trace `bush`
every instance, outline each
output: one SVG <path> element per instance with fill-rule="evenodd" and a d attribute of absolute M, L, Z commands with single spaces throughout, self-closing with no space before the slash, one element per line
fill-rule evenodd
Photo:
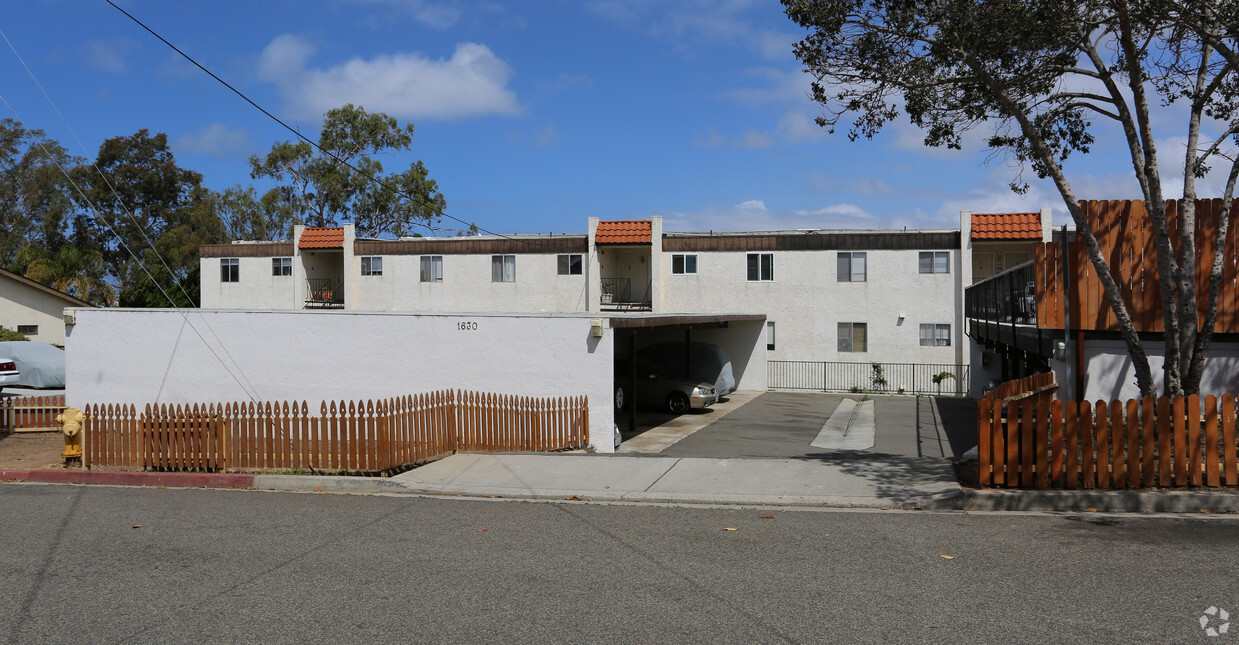
<path fill-rule="evenodd" d="M 6 328 L 0 325 L 0 341 L 29 341 L 29 338 L 23 334 Z"/>

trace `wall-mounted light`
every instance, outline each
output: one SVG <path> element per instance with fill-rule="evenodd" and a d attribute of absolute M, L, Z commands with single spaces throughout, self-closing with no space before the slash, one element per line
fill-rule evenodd
<path fill-rule="evenodd" d="M 902 320 L 906 318 L 906 313 L 901 312 L 901 313 L 898 314 L 899 319 Z"/>
<path fill-rule="evenodd" d="M 595 338 L 601 338 L 603 335 L 603 328 L 601 319 L 590 319 L 591 332 L 591 336 Z"/>

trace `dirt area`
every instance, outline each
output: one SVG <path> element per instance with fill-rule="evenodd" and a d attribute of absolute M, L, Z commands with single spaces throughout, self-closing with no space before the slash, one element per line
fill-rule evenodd
<path fill-rule="evenodd" d="M 40 468 L 57 468 L 63 466 L 63 460 L 60 455 L 64 448 L 63 435 L 59 432 L 31 432 L 27 433 L 0 433 L 0 470 L 26 470 Z"/>

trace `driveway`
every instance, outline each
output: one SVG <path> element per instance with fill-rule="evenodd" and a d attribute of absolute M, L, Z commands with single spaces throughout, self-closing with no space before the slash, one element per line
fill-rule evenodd
<path fill-rule="evenodd" d="M 956 458 L 975 445 L 976 430 L 975 401 L 966 398 L 893 396 L 862 397 L 837 394 L 800 392 L 765 392 L 657 453 L 668 456 L 715 457 L 800 457 L 859 456 L 863 454 L 908 457 Z M 872 423 L 854 414 L 841 416 L 854 420 L 848 432 L 854 434 L 871 433 L 871 441 L 861 440 L 865 448 L 823 448 L 830 445 L 850 446 L 855 444 L 833 444 L 818 439 L 844 400 L 851 401 L 845 411 L 856 407 L 872 410 Z"/>

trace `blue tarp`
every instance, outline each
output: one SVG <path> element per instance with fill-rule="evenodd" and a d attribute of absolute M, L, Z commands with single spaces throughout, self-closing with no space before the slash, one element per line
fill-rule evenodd
<path fill-rule="evenodd" d="M 30 341 L 0 341 L 0 358 L 10 358 L 15 362 L 20 373 L 19 385 L 34 388 L 65 388 L 65 351 L 45 343 Z"/>

